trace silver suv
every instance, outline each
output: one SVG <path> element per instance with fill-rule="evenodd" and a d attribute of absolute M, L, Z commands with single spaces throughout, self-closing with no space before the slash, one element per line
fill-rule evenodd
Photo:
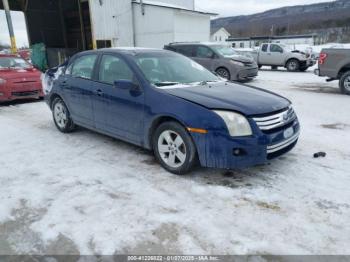
<path fill-rule="evenodd" d="M 231 48 L 226 46 L 215 43 L 172 43 L 165 46 L 164 49 L 174 51 L 182 54 L 192 59 L 208 69 L 209 70 L 228 80 L 243 81 L 251 80 L 258 75 L 258 66 L 253 58 L 241 55 Z"/>

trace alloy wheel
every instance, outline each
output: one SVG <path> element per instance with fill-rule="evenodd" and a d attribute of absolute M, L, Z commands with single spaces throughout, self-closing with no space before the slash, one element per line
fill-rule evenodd
<path fill-rule="evenodd" d="M 166 163 L 169 167 L 176 168 L 180 167 L 185 163 L 186 159 L 187 152 L 186 151 L 186 147 L 184 141 L 181 136 L 177 133 L 173 131 L 169 130 L 166 130 L 161 133 L 158 139 L 158 151 L 164 163 Z"/>
<path fill-rule="evenodd" d="M 54 117 L 57 124 L 62 129 L 66 127 L 68 120 L 67 111 L 62 103 L 63 102 L 59 102 L 55 104 L 54 109 Z"/>
<path fill-rule="evenodd" d="M 346 77 L 348 78 L 345 78 L 344 83 L 344 88 L 348 91 L 350 92 L 350 76 Z"/>

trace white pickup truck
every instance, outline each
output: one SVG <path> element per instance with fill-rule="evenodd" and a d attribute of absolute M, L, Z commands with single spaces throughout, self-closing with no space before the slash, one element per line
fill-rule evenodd
<path fill-rule="evenodd" d="M 282 44 L 272 43 L 263 43 L 260 47 L 257 58 L 257 62 L 259 67 L 264 66 L 271 66 L 273 70 L 278 68 L 276 67 L 285 67 L 289 71 L 305 71 L 316 63 L 309 54 L 306 54 L 297 50 L 293 50 L 287 46 Z"/>

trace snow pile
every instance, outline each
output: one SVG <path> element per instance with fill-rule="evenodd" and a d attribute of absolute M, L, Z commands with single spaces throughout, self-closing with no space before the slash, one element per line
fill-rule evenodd
<path fill-rule="evenodd" d="M 59 133 L 53 123 L 51 113 L 43 102 L 0 107 L 0 135 L 2 139 L 0 150 L 0 234 L 3 247 L 9 246 L 15 253 L 39 253 L 63 236 L 76 246 L 80 254 L 148 253 L 181 254 L 350 254 L 350 202 L 350 160 L 350 138 L 349 97 L 339 94 L 336 83 L 328 83 L 311 73 L 292 73 L 284 71 L 261 71 L 258 78 L 252 84 L 282 94 L 291 100 L 301 122 L 302 132 L 298 145 L 292 152 L 265 165 L 233 172 L 219 170 L 199 169 L 189 176 L 179 177 L 165 172 L 154 160 L 151 154 L 137 147 L 82 129 L 70 134 Z M 319 151 L 327 152 L 327 158 L 313 159 L 312 154 Z M 5 223 L 16 223 L 16 227 L 5 227 Z"/>
<path fill-rule="evenodd" d="M 41 79 L 44 95 L 48 94 L 51 90 L 55 81 L 57 80 L 59 76 L 63 74 L 64 72 L 65 67 L 63 66 L 59 66 L 59 67 L 51 69 L 49 69 L 46 73 L 41 75 Z"/>

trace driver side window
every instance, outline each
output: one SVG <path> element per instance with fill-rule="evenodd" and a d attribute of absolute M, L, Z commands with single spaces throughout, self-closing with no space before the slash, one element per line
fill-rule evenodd
<path fill-rule="evenodd" d="M 204 46 L 198 46 L 196 49 L 196 57 L 199 58 L 213 58 L 214 56 L 213 50 L 212 52 L 209 48 L 208 48 Z"/>

